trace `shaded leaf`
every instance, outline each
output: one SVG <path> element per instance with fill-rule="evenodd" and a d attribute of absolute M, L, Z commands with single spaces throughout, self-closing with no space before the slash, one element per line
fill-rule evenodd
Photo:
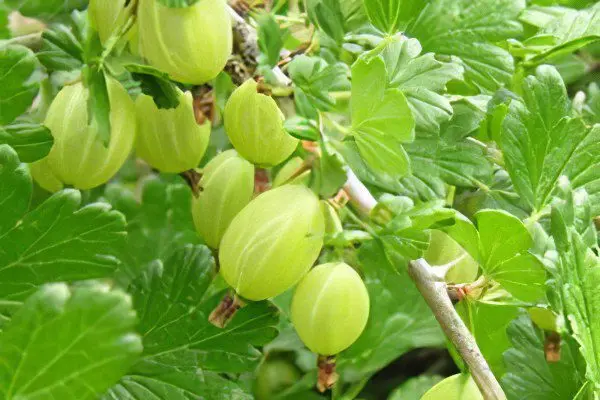
<path fill-rule="evenodd" d="M 574 398 L 582 384 L 578 372 L 577 363 L 567 342 L 562 342 L 560 360 L 553 362 L 546 361 L 544 350 L 544 334 L 534 326 L 526 314 L 523 314 L 509 324 L 507 334 L 513 346 L 504 353 L 504 358 L 506 366 L 506 371 L 501 381 L 503 388 L 509 400 L 519 400 L 526 397 L 532 400 L 570 400 Z"/>
<path fill-rule="evenodd" d="M 440 375 L 421 375 L 420 376 L 409 379 L 393 391 L 390 395 L 389 400 L 420 400 L 426 392 L 443 379 Z"/>
<path fill-rule="evenodd" d="M 147 180 L 142 187 L 141 202 L 136 199 L 133 193 L 126 186 L 119 184 L 108 185 L 104 194 L 105 199 L 116 209 L 124 213 L 127 219 L 127 244 L 126 249 L 121 256 L 123 263 L 119 272 L 119 278 L 125 286 L 130 279 L 137 276 L 150 263 L 156 260 L 167 260 L 173 252 L 188 244 L 199 244 L 201 240 L 195 230 L 191 213 L 191 192 L 188 186 L 181 181 L 177 183 L 166 183 L 163 179 L 153 177 Z"/>
<path fill-rule="evenodd" d="M 133 79 L 140 83 L 140 87 L 143 93 L 152 97 L 156 105 L 160 109 L 167 109 L 176 108 L 179 104 L 179 95 L 176 86 L 170 80 L 168 74 L 164 73 L 153 67 L 147 65 L 135 64 L 124 64 L 125 69 L 131 73 Z"/>
<path fill-rule="evenodd" d="M 502 295 L 502 291 L 489 291 L 487 295 L 479 301 L 475 301 L 463 300 L 456 305 L 457 311 L 472 333 L 483 355 L 495 376 L 502 376 L 505 370 L 505 366 L 503 360 L 503 354 L 510 346 L 510 342 L 506 332 L 507 326 L 513 319 L 517 317 L 519 309 L 515 306 L 502 303 L 500 296 Z"/>
<path fill-rule="evenodd" d="M 444 343 L 443 334 L 431 312 L 408 275 L 406 268 L 407 261 L 403 259 L 394 259 L 392 265 L 380 243 L 374 241 L 363 244 L 359 252 L 359 258 L 370 298 L 370 314 L 366 329 L 354 344 L 338 356 L 339 369 L 345 380 L 354 381 L 369 376 L 379 370 L 404 353 L 415 347 L 439 346 Z"/>
<path fill-rule="evenodd" d="M 97 131 L 98 138 L 107 146 L 110 141 L 111 133 L 110 110 L 111 105 L 105 75 L 103 71 L 99 68 L 86 66 L 83 71 L 85 85 L 89 92 L 87 103 L 87 113 L 89 120 L 89 125 Z"/>

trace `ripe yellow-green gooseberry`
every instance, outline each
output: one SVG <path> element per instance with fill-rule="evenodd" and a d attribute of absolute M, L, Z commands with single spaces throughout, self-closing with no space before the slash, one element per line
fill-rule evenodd
<path fill-rule="evenodd" d="M 202 0 L 188 7 L 172 8 L 163 5 L 157 0 L 139 0 L 138 9 L 139 52 L 153 66 L 164 72 L 168 73 L 173 80 L 188 84 L 202 84 L 216 77 L 223 69 L 232 51 L 232 26 L 231 17 L 228 12 L 226 0 Z"/>
<path fill-rule="evenodd" d="M 134 9 L 135 2 L 124 0 L 90 0 L 87 11 L 88 11 L 89 20 L 92 26 L 98 33 L 102 44 L 107 44 L 108 39 L 121 28 L 132 14 Z"/>
<path fill-rule="evenodd" d="M 196 229 L 208 245 L 213 248 L 218 248 L 225 231 L 233 219 L 251 200 L 254 192 L 254 165 L 239 156 L 235 150 L 231 149 L 221 153 L 215 157 L 205 166 L 199 185 L 201 190 L 197 198 L 192 199 L 192 213 Z"/>
<path fill-rule="evenodd" d="M 152 97 L 142 94 L 138 96 L 135 103 L 138 128 L 138 133 L 136 141 L 136 154 L 153 167 L 163 172 L 172 173 L 179 173 L 197 167 L 205 152 L 209 142 L 211 127 L 209 119 L 202 124 L 198 124 L 194 115 L 192 96 L 190 92 L 183 92 L 177 89 L 179 96 L 179 104 L 176 108 L 168 109 L 158 109 Z"/>
<path fill-rule="evenodd" d="M 342 262 L 337 262 L 319 265 L 314 268 L 304 277 L 295 290 L 291 308 L 291 320 L 300 338 L 310 350 L 318 354 L 329 356 L 337 354 L 352 345 L 358 338 L 366 326 L 369 314 L 369 297 L 368 292 L 359 274 L 350 266 Z"/>
<path fill-rule="evenodd" d="M 286 185 L 265 192 L 254 199 L 234 218 L 222 238 L 219 250 L 220 272 L 222 276 L 238 295 L 253 301 L 263 300 L 282 293 L 294 285 L 306 274 L 317 258 L 323 245 L 324 229 L 324 219 L 319 200 L 311 190 L 302 185 Z"/>
<path fill-rule="evenodd" d="M 90 189 L 105 183 L 119 170 L 132 150 L 136 132 L 135 106 L 128 93 L 119 82 L 110 77 L 106 79 L 110 105 L 110 121 L 111 131 L 110 140 L 107 146 L 101 140 L 96 126 L 88 123 L 87 103 L 89 91 L 81 82 L 62 88 L 50 106 L 44 123 L 50 130 L 54 138 L 54 144 L 48 156 L 32 167 L 34 177 L 41 177 L 43 187 L 52 190 L 58 190 L 59 183 L 71 185 L 78 189 Z M 48 168 L 50 171 L 41 171 Z"/>
<path fill-rule="evenodd" d="M 258 369 L 256 379 L 254 383 L 253 392 L 255 396 L 256 400 L 270 400 L 283 390 L 291 386 L 295 383 L 302 377 L 301 370 L 293 363 L 281 357 L 272 359 L 268 358 L 262 363 Z"/>
<path fill-rule="evenodd" d="M 234 91 L 226 103 L 224 114 L 225 130 L 231 142 L 240 155 L 255 164 L 265 167 L 273 166 L 282 162 L 291 155 L 298 145 L 299 140 L 288 134 L 283 125 L 284 117 L 273 98 L 257 92 L 257 84 L 253 79 L 249 79 Z"/>

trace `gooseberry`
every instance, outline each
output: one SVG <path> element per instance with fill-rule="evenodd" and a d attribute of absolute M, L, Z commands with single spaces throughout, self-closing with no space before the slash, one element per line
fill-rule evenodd
<path fill-rule="evenodd" d="M 139 50 L 142 56 L 153 66 L 169 74 L 174 80 L 189 84 L 202 84 L 216 77 L 223 69 L 232 51 L 232 24 L 225 0 L 201 0 L 190 6 L 179 8 L 173 8 L 162 5 L 158 0 L 140 0 L 138 8 Z"/>
<path fill-rule="evenodd" d="M 336 262 L 319 265 L 309 272 L 302 280 L 297 287 L 293 297 L 291 309 L 291 319 L 298 334 L 301 339 L 311 351 L 321 355 L 334 355 L 349 347 L 358 339 L 366 325 L 369 313 L 369 296 L 366 288 L 358 273 L 350 266 L 342 262 Z"/>
<path fill-rule="evenodd" d="M 199 185 L 201 190 L 197 198 L 192 200 L 192 213 L 196 229 L 210 247 L 217 248 L 227 228 L 233 219 L 251 200 L 254 189 L 254 166 L 246 160 L 239 156 L 235 150 L 228 150 L 214 157 L 205 167 Z"/>
<path fill-rule="evenodd" d="M 285 291 L 295 284 L 305 275 L 317 258 L 323 245 L 324 227 L 323 215 L 318 198 L 309 188 L 299 185 L 286 185 L 263 193 L 249 203 L 233 220 L 227 229 L 221 241 L 219 252 L 220 272 L 227 283 L 241 296 L 250 300 L 263 300 L 277 295 Z"/>
<path fill-rule="evenodd" d="M 225 130 L 231 142 L 240 155 L 257 165 L 264 166 L 272 166 L 281 163 L 293 153 L 297 146 L 298 140 L 287 133 L 283 126 L 284 117 L 273 98 L 257 92 L 257 84 L 253 79 L 249 79 L 234 91 L 225 106 L 224 115 Z"/>
<path fill-rule="evenodd" d="M 205 152 L 210 138 L 211 124 L 207 119 L 202 125 L 197 123 L 194 114 L 192 96 L 190 92 L 181 92 L 178 88 L 180 104 L 176 108 L 168 109 L 158 109 L 152 97 L 142 94 L 135 101 L 138 129 L 136 144 L 137 155 L 153 167 L 163 172 L 178 173 L 197 167 Z"/>
<path fill-rule="evenodd" d="M 119 82 L 112 78 L 106 79 L 110 105 L 110 122 L 111 130 L 110 141 L 106 147 L 99 137 L 97 126 L 88 123 L 87 103 L 89 91 L 81 82 L 63 87 L 51 104 L 46 117 L 45 124 L 51 131 L 54 138 L 54 144 L 43 164 L 50 168 L 55 179 L 79 189 L 89 189 L 107 182 L 122 166 L 132 149 L 136 132 L 135 106 L 128 93 Z"/>

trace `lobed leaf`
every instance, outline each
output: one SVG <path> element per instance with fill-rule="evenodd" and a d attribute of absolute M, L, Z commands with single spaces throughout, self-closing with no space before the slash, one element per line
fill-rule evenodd
<path fill-rule="evenodd" d="M 435 0 L 430 2 L 406 30 L 409 36 L 419 40 L 425 51 L 432 52 L 437 55 L 456 56 L 461 59 L 465 68 L 465 80 L 482 92 L 492 92 L 500 87 L 508 84 L 514 72 L 514 63 L 510 54 L 495 43 L 520 35 L 522 28 L 517 18 L 525 5 L 525 0 L 483 0 L 475 2 L 468 0 Z"/>
<path fill-rule="evenodd" d="M 504 155 L 506 166 L 516 190 L 534 211 L 539 211 L 549 204 L 558 184 L 559 178 L 564 175 L 571 181 L 573 189 L 585 188 L 594 200 L 600 196 L 600 177 L 597 166 L 600 161 L 600 125 L 589 128 L 579 119 L 570 117 L 570 107 L 564 83 L 555 68 L 550 66 L 541 66 L 536 69 L 536 74 L 525 79 L 522 86 L 523 100 L 511 102 L 508 114 L 503 124 L 501 145 Z M 592 212 L 597 213 L 599 209 L 592 206 Z"/>
<path fill-rule="evenodd" d="M 142 350 L 141 340 L 134 330 L 136 319 L 129 297 L 122 292 L 110 291 L 105 286 L 94 284 L 71 289 L 64 284 L 52 284 L 43 287 L 28 299 L 0 334 L 0 393 L 3 399 L 41 399 L 54 398 L 80 400 L 94 399 L 120 378 L 138 357 Z"/>

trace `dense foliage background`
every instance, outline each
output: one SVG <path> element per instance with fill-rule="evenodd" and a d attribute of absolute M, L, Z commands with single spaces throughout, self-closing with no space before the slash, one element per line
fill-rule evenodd
<path fill-rule="evenodd" d="M 408 261 L 424 257 L 455 296 L 456 306 L 508 399 L 594 399 L 600 394 L 600 265 L 595 218 L 600 212 L 600 3 L 584 0 L 231 0 L 233 51 L 222 73 L 201 86 L 178 82 L 140 55 L 137 38 L 152 35 L 137 28 L 136 1 L 95 2 L 96 6 L 128 10 L 112 21 L 90 13 L 84 0 L 5 0 L 0 5 L 0 395 L 2 399 L 394 399 L 476 399 L 482 396 L 407 272 Z M 82 82 L 91 95 L 84 106 L 102 145 L 115 138 L 107 80 L 114 78 L 134 97 L 150 95 L 160 110 L 179 106 L 178 89 L 192 92 L 197 122 L 212 122 L 210 141 L 199 168 L 231 145 L 222 123 L 225 104 L 236 87 L 253 76 L 284 113 L 286 132 L 302 141 L 285 163 L 256 170 L 255 194 L 286 181 L 305 184 L 334 207 L 334 229 L 329 230 L 318 262 L 343 260 L 360 272 L 370 296 L 370 318 L 359 340 L 337 356 L 338 383 L 326 393 L 317 392 L 317 357 L 302 344 L 289 320 L 292 289 L 270 300 L 248 303 L 223 330 L 208 323 L 208 316 L 229 289 L 217 271 L 216 253 L 207 247 L 195 228 L 191 211 L 198 175 L 161 173 L 132 154 L 109 183 L 79 191 L 50 175 L 47 156 L 55 143 L 45 115 L 60 89 Z M 373 209 L 360 201 L 348 177 L 359 179 L 379 202 Z M 214 25 L 169 27 L 169 32 L 209 37 Z M 182 8 L 219 0 L 151 0 L 165 7 Z M 74 147 L 65 154 L 83 154 Z M 71 171 L 86 177 L 83 168 Z"/>

